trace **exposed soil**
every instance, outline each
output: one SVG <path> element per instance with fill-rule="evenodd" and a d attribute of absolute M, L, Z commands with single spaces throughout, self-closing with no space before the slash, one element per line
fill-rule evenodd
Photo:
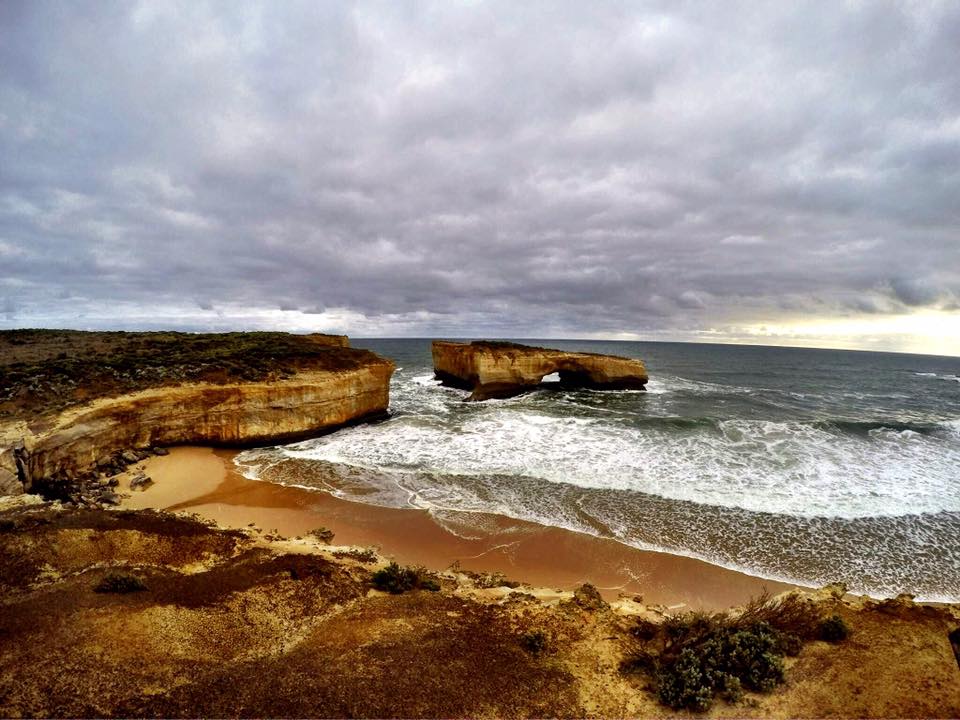
<path fill-rule="evenodd" d="M 636 649 L 635 617 L 663 620 L 656 611 L 626 599 L 609 606 L 589 587 L 546 604 L 536 594 L 498 585 L 487 576 L 448 573 L 437 577 L 443 589 L 390 595 L 371 590 L 371 565 L 317 542 L 268 542 L 243 532 L 220 530 L 193 519 L 152 511 L 64 510 L 48 503 L 0 511 L 0 716 L 261 716 L 386 717 L 677 716 L 658 703 L 643 675 L 620 673 L 619 663 Z M 955 608 L 920 607 L 905 598 L 883 604 L 819 594 L 823 613 L 841 613 L 853 634 L 841 645 L 812 641 L 788 664 L 786 682 L 770 694 L 749 693 L 737 704 L 716 703 L 709 716 L 904 716 L 955 717 L 960 715 L 960 675 L 949 637 L 960 625 Z M 106 585 L 130 592 L 94 592 L 107 575 L 135 578 L 136 583 Z"/>
<path fill-rule="evenodd" d="M 353 370 L 380 359 L 369 351 L 343 347 L 347 340 L 341 336 L 301 335 L 273 332 L 198 334 L 171 332 L 91 332 L 60 330 L 0 330 L 0 419 L 33 418 L 96 398 L 116 396 L 149 388 L 191 382 L 227 383 L 284 379 L 301 370 Z"/>

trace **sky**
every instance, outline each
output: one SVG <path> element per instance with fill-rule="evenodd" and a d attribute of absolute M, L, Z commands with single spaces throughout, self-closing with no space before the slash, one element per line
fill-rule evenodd
<path fill-rule="evenodd" d="M 57 2 L 4 0 L 0 4 L 0 327 L 247 329 L 342 332 L 355 336 L 595 338 L 731 342 L 960 354 L 960 2 L 534 2 L 272 2 Z"/>

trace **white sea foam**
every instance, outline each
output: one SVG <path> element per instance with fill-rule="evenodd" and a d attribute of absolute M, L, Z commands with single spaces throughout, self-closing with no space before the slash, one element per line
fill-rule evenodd
<path fill-rule="evenodd" d="M 889 392 L 851 386 L 804 390 L 748 388 L 657 374 L 645 393 L 537 392 L 520 397 L 477 404 L 461 402 L 469 393 L 441 386 L 425 367 L 397 370 L 391 392 L 392 419 L 384 423 L 354 427 L 304 443 L 241 453 L 237 461 L 246 476 L 323 490 L 365 503 L 425 508 L 460 535 L 472 532 L 463 514 L 494 513 L 616 538 L 635 547 L 667 550 L 772 578 L 814 584 L 842 577 L 861 590 L 875 595 L 918 590 L 923 597 L 948 599 L 959 593 L 958 582 L 940 580 L 960 559 L 951 537 L 960 505 L 960 418 L 948 419 L 909 409 Z M 897 422 L 830 421 L 830 416 L 860 418 L 844 409 L 862 404 L 869 408 L 896 408 L 863 416 L 899 418 Z M 823 422 L 788 419 L 812 406 L 823 413 Z M 696 416 L 706 408 L 722 419 Z M 735 536 L 738 542 L 728 548 L 721 539 Z"/>
<path fill-rule="evenodd" d="M 395 397 L 396 418 L 385 423 L 355 427 L 280 450 L 287 457 L 328 462 L 393 473 L 524 476 L 577 487 L 640 492 L 669 499 L 805 517 L 844 517 L 894 516 L 960 510 L 960 443 L 955 441 L 960 425 L 945 426 L 943 435 L 923 435 L 910 429 L 875 428 L 862 437 L 809 423 L 732 419 L 687 428 L 680 417 L 677 425 L 637 424 L 612 416 L 583 416 L 550 414 L 557 402 L 529 396 L 494 403 L 462 404 L 463 393 L 432 385 L 432 378 L 417 375 L 406 379 Z M 446 506 L 459 507 L 453 499 Z"/>
<path fill-rule="evenodd" d="M 960 382 L 960 377 L 955 374 L 941 374 L 930 372 L 915 372 L 914 375 L 918 377 L 922 377 L 941 380 L 951 382 Z"/>

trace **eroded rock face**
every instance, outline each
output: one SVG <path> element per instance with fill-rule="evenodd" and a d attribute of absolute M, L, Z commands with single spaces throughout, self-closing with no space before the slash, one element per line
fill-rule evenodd
<path fill-rule="evenodd" d="M 513 396 L 535 387 L 548 375 L 558 372 L 562 386 L 615 390 L 644 388 L 648 380 L 646 368 L 641 361 L 617 356 L 571 352 L 513 344 L 480 341 L 469 343 L 434 341 L 432 347 L 435 376 L 447 385 L 472 390 L 471 401 Z"/>
<path fill-rule="evenodd" d="M 21 493 L 39 479 L 70 477 L 94 470 L 98 459 L 123 449 L 182 444 L 247 445 L 287 441 L 314 435 L 351 422 L 384 414 L 388 408 L 390 378 L 395 366 L 389 361 L 378 357 L 357 368 L 346 370 L 299 371 L 287 379 L 226 384 L 197 383 L 163 387 L 93 401 L 50 416 L 28 421 L 19 420 L 0 425 L 0 495 Z"/>

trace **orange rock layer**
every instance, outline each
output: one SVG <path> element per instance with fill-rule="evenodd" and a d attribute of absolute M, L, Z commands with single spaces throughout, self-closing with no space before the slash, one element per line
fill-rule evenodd
<path fill-rule="evenodd" d="M 356 421 L 384 414 L 388 408 L 390 378 L 395 366 L 391 361 L 379 358 L 356 369 L 335 371 L 301 371 L 284 380 L 227 384 L 196 383 L 154 388 L 117 397 L 101 399 L 66 410 L 57 415 L 30 421 L 17 421 L 0 426 L 0 494 L 14 494 L 28 490 L 36 480 L 75 476 L 95 469 L 99 460 L 121 449 L 182 444 L 252 445 L 288 441 L 310 436 Z"/>

